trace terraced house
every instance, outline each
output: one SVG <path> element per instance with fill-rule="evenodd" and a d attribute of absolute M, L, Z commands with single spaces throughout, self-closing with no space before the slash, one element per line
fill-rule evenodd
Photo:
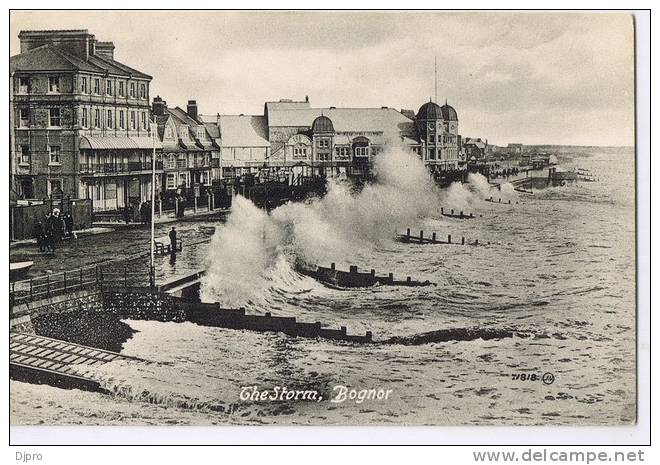
<path fill-rule="evenodd" d="M 92 199 L 94 210 L 120 210 L 137 205 L 150 198 L 151 172 L 151 157 L 155 145 L 160 151 L 160 141 L 151 137 L 149 87 L 152 77 L 114 59 L 114 43 L 97 41 L 87 30 L 59 30 L 55 31 L 20 31 L 20 54 L 10 58 L 10 76 L 12 84 L 12 186 L 22 198 L 43 198 L 58 191 L 70 197 Z M 159 163 L 158 176 L 162 175 L 162 167 Z"/>
<path fill-rule="evenodd" d="M 165 196 L 172 192 L 199 197 L 211 186 L 213 178 L 213 169 L 219 167 L 220 148 L 217 144 L 213 134 L 208 131 L 213 129 L 199 119 L 196 100 L 189 100 L 185 111 L 179 107 L 168 108 L 166 101 L 158 96 L 153 99 L 153 115 L 158 128 L 158 135 L 162 144 L 163 154 L 163 181 L 162 190 Z"/>

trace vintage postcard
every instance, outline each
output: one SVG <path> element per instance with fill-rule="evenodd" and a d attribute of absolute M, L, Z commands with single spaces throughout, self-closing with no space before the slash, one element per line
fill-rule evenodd
<path fill-rule="evenodd" d="M 637 418 L 636 328 L 635 24 L 633 15 L 615 12 L 287 11 L 13 11 L 9 19 L 10 187 L 9 211 L 10 417 L 11 426 L 132 425 L 576 426 L 635 425 Z"/>

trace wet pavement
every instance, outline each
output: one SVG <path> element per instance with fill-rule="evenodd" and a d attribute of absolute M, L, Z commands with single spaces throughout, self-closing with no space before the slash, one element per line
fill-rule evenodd
<path fill-rule="evenodd" d="M 106 264 L 111 262 L 123 264 L 130 270 L 148 270 L 150 243 L 150 229 L 148 225 L 118 224 L 113 231 L 60 241 L 54 253 L 40 252 L 37 244 L 22 244 L 10 248 L 10 262 L 33 261 L 34 265 L 23 279 L 27 279 L 54 273 L 73 270 L 83 267 Z M 203 268 L 202 257 L 217 224 L 225 221 L 226 213 L 183 220 L 166 224 L 155 224 L 155 238 L 164 238 L 169 243 L 168 233 L 173 226 L 177 229 L 178 238 L 183 239 L 183 250 L 174 258 L 168 255 L 156 257 L 156 270 L 158 282 L 186 271 Z"/>

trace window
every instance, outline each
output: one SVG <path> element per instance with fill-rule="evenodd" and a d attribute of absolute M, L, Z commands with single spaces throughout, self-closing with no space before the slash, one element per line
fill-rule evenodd
<path fill-rule="evenodd" d="M 205 138 L 205 129 L 202 127 L 198 127 L 197 130 L 197 137 L 198 139 L 202 139 Z"/>
<path fill-rule="evenodd" d="M 124 86 L 124 82 L 122 81 L 119 82 L 119 86 L 118 95 L 121 97 L 123 97 L 125 93 Z"/>
<path fill-rule="evenodd" d="M 358 157 L 368 157 L 369 155 L 368 151 L 368 147 L 364 146 L 360 147 L 355 147 L 355 156 Z"/>
<path fill-rule="evenodd" d="M 94 81 L 94 94 L 99 95 L 100 95 L 100 80 L 99 78 L 95 78 Z"/>
<path fill-rule="evenodd" d="M 173 133 L 172 128 L 168 126 L 168 127 L 165 128 L 165 138 L 171 139 L 173 137 Z"/>
<path fill-rule="evenodd" d="M 24 128 L 29 127 L 29 109 L 27 108 L 22 108 L 20 109 L 19 110 L 19 127 Z"/>
<path fill-rule="evenodd" d="M 107 80 L 106 83 L 106 94 L 110 96 L 112 96 L 112 82 L 111 80 Z"/>
<path fill-rule="evenodd" d="M 24 164 L 29 164 L 30 162 L 30 146 L 28 145 L 22 145 L 21 148 L 19 163 Z"/>
<path fill-rule="evenodd" d="M 62 192 L 62 181 L 59 179 L 56 180 L 54 179 L 48 181 L 48 193 L 49 195 L 53 193 L 54 192 Z"/>
<path fill-rule="evenodd" d="M 140 98 L 142 99 L 146 99 L 146 86 L 145 84 L 141 84 L 140 87 Z"/>
<path fill-rule="evenodd" d="M 112 110 L 107 110 L 107 128 L 112 129 L 113 127 L 113 114 Z"/>
<path fill-rule="evenodd" d="M 94 109 L 94 127 L 96 128 L 100 128 L 100 110 L 98 109 Z"/>
<path fill-rule="evenodd" d="M 81 125 L 83 128 L 87 128 L 88 126 L 88 109 L 86 108 L 82 108 L 81 119 Z"/>
<path fill-rule="evenodd" d="M 328 148 L 329 146 L 329 140 L 319 140 L 318 147 L 321 148 Z"/>
<path fill-rule="evenodd" d="M 135 98 L 135 83 L 131 82 L 130 84 L 129 91 L 129 95 L 131 98 Z"/>
<path fill-rule="evenodd" d="M 50 162 L 52 164 L 59 164 L 61 163 L 60 154 L 60 146 L 55 145 L 51 145 L 49 146 Z"/>
<path fill-rule="evenodd" d="M 434 149 L 428 149 L 428 159 L 433 160 L 435 159 L 435 156 Z"/>
<path fill-rule="evenodd" d="M 81 92 L 85 94 L 88 93 L 88 88 L 87 77 L 81 77 Z"/>
<path fill-rule="evenodd" d="M 167 167 L 170 169 L 172 169 L 176 168 L 176 164 L 177 162 L 176 157 L 174 154 L 170 154 L 168 157 L 168 162 Z"/>
<path fill-rule="evenodd" d="M 119 125 L 120 129 L 124 129 L 125 127 L 124 110 L 120 110 L 119 113 Z"/>
<path fill-rule="evenodd" d="M 52 108 L 50 109 L 49 110 L 49 126 L 52 127 L 60 127 L 60 109 L 58 108 Z"/>
<path fill-rule="evenodd" d="M 18 89 L 19 93 L 23 93 L 24 94 L 29 93 L 30 89 L 30 78 L 25 76 L 21 77 L 19 77 L 18 82 Z"/>
<path fill-rule="evenodd" d="M 49 84 L 49 92 L 52 93 L 59 93 L 60 91 L 60 81 L 58 76 L 51 76 L 48 78 Z"/>
<path fill-rule="evenodd" d="M 166 188 L 169 189 L 174 189 L 177 187 L 176 184 L 176 174 L 174 173 L 169 173 L 167 174 L 166 183 Z"/>
<path fill-rule="evenodd" d="M 136 128 L 136 113 L 135 111 L 131 111 L 130 114 L 130 124 L 131 129 L 135 130 Z"/>
<path fill-rule="evenodd" d="M 142 129 L 146 130 L 147 128 L 147 123 L 146 112 L 142 112 L 141 115 L 142 125 Z"/>

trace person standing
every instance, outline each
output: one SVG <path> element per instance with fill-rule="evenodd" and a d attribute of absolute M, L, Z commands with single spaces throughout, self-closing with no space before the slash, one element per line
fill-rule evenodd
<path fill-rule="evenodd" d="M 175 227 L 172 227 L 169 233 L 170 243 L 171 243 L 170 247 L 170 251 L 172 255 L 176 254 L 177 248 L 177 231 L 176 233 Z"/>
<path fill-rule="evenodd" d="M 39 221 L 34 225 L 33 230 L 33 235 L 35 236 L 40 253 L 44 251 L 44 227 L 41 221 Z"/>

